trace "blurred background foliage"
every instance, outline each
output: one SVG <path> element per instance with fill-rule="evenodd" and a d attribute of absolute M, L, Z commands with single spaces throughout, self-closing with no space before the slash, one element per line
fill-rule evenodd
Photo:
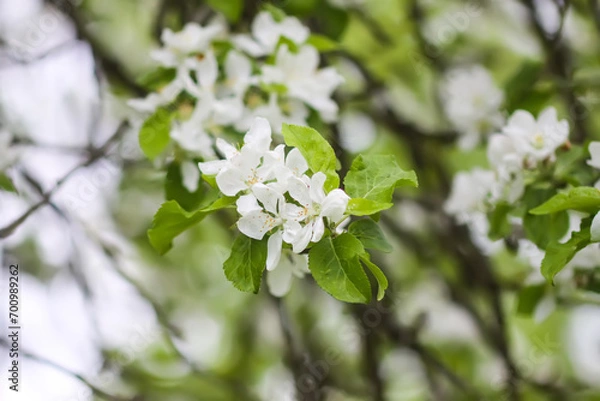
<path fill-rule="evenodd" d="M 505 110 L 523 108 L 535 114 L 551 104 L 574 125 L 578 115 L 565 100 L 565 91 L 574 94 L 583 107 L 589 139 L 598 139 L 597 87 L 600 83 L 600 20 L 597 2 L 572 0 L 565 15 L 545 17 L 544 22 L 561 24 L 564 46 L 569 49 L 570 76 L 560 76 L 553 65 L 562 56 L 546 48 L 550 39 L 538 30 L 530 1 L 336 0 L 245 1 L 241 0 L 83 0 L 75 6 L 58 0 L 48 0 L 46 7 L 56 7 L 76 28 L 78 39 L 90 42 L 112 116 L 124 116 L 124 101 L 151 88 L 144 85 L 154 68 L 149 56 L 165 26 L 178 31 L 188 21 L 202 22 L 221 12 L 233 28 L 245 31 L 258 10 L 275 8 L 302 20 L 312 30 L 340 44 L 323 55 L 323 63 L 337 66 L 348 81 L 335 93 L 342 110 L 365 111 L 375 123 L 378 138 L 368 152 L 394 154 L 403 168 L 415 168 L 422 188 L 397 195 L 397 206 L 380 217 L 394 250 L 389 254 L 376 253 L 375 258 L 385 269 L 392 285 L 383 302 L 362 306 L 340 304 L 317 287 L 311 278 L 295 281 L 288 296 L 276 300 L 263 288 L 258 296 L 241 293 L 226 281 L 221 270 L 231 242 L 231 216 L 215 214 L 177 239 L 173 250 L 162 258 L 150 246 L 145 233 L 165 195 L 165 171 L 156 170 L 151 163 L 134 158 L 117 161 L 123 169 L 108 208 L 120 240 L 129 243 L 136 258 L 119 257 L 121 246 L 100 235 L 94 241 L 100 250 L 72 256 L 67 266 L 46 261 L 34 238 L 6 245 L 5 256 L 17 261 L 32 281 L 51 288 L 67 274 L 75 277 L 69 285 L 82 287 L 84 309 L 71 310 L 68 301 L 61 313 L 71 318 L 95 321 L 101 333 L 90 335 L 64 330 L 64 337 L 91 338 L 100 356 L 87 363 L 67 362 L 70 373 L 84 372 L 85 382 L 65 373 L 59 389 L 40 379 L 54 369 L 33 354 L 31 363 L 39 365 L 38 377 L 25 377 L 23 387 L 41 381 L 52 398 L 22 398 L 28 399 L 187 400 L 293 400 L 296 387 L 298 400 L 445 400 L 600 400 L 600 327 L 598 311 L 585 315 L 581 305 L 600 302 L 597 295 L 557 297 L 558 308 L 540 322 L 533 315 L 545 290 L 523 286 L 532 268 L 508 248 L 488 258 L 474 246 L 467 231 L 443 215 L 442 207 L 454 173 L 487 164 L 485 149 L 459 150 L 440 107 L 438 79 L 452 66 L 483 64 L 505 92 Z M 597 348 L 588 350 L 593 361 L 581 361 L 576 330 L 588 330 Z M 122 331 L 119 340 L 106 340 L 106 332 Z M 332 127 L 315 127 L 336 141 Z M 91 388 L 94 395 L 68 397 Z M 56 290 L 48 295 L 59 299 L 68 293 Z M 113 320 L 95 316 L 101 314 L 124 315 Z M 24 348 L 37 348 L 28 334 Z M 47 358 L 63 366 L 60 354 Z M 587 315 L 588 325 L 573 327 Z M 59 308 L 59 301 L 47 301 L 50 308 Z M 23 289 L 25 298 L 37 286 Z M 99 268 L 113 273 L 89 272 Z"/>

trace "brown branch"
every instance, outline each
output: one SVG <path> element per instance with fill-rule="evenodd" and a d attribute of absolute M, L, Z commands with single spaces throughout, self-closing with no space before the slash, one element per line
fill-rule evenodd
<path fill-rule="evenodd" d="M 286 364 L 293 374 L 296 388 L 296 399 L 299 401 L 321 401 L 323 398 L 322 386 L 323 382 L 322 378 L 315 377 L 310 371 L 312 360 L 308 352 L 302 352 L 299 348 L 298 341 L 293 332 L 291 320 L 283 302 L 280 298 L 269 295 L 271 299 L 277 307 L 280 325 L 286 346 L 286 353 L 285 360 Z"/>
<path fill-rule="evenodd" d="M 573 73 L 573 54 L 571 50 L 562 39 L 562 26 L 564 21 L 562 21 L 559 30 L 553 35 L 549 35 L 545 30 L 539 15 L 536 11 L 534 0 L 521 0 L 529 11 L 529 17 L 534 29 L 543 48 L 549 68 L 556 77 L 559 82 L 560 94 L 568 109 L 571 121 L 574 127 L 573 136 L 573 141 L 577 143 L 583 143 L 586 139 L 590 138 L 586 123 L 588 111 L 585 106 L 577 97 L 571 85 L 564 85 L 563 83 L 571 81 Z M 564 20 L 568 5 L 560 10 L 561 16 L 561 20 Z"/>

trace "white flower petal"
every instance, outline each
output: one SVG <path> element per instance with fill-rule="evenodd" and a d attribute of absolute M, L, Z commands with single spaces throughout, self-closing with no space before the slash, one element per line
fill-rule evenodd
<path fill-rule="evenodd" d="M 271 216 L 261 211 L 255 211 L 241 217 L 237 224 L 238 228 L 244 235 L 257 240 L 262 240 L 265 234 L 275 227 L 278 221 Z"/>
<path fill-rule="evenodd" d="M 191 193 L 195 192 L 198 188 L 200 175 L 200 171 L 197 165 L 188 161 L 184 161 L 180 166 L 182 177 L 183 184 L 186 189 Z"/>
<path fill-rule="evenodd" d="M 226 167 L 219 172 L 216 177 L 216 181 L 218 186 L 222 193 L 228 196 L 236 196 L 239 192 L 248 188 L 246 182 L 244 174 L 240 169 L 231 167 Z"/>
<path fill-rule="evenodd" d="M 244 34 L 233 35 L 232 40 L 233 44 L 239 49 L 247 53 L 253 57 L 259 57 L 263 56 L 267 54 L 267 50 L 263 46 L 252 39 L 250 35 Z"/>
<path fill-rule="evenodd" d="M 244 216 L 252 212 L 263 210 L 258 203 L 256 197 L 252 194 L 240 196 L 236 202 L 237 210 L 240 215 Z"/>
<path fill-rule="evenodd" d="M 323 219 L 321 217 L 317 217 L 314 222 L 313 225 L 312 229 L 313 233 L 312 232 L 311 240 L 312 242 L 316 242 L 320 241 L 323 236 L 325 231 L 325 227 Z"/>
<path fill-rule="evenodd" d="M 313 235 L 313 229 L 312 224 L 308 224 L 301 228 L 296 234 L 291 242 L 293 250 L 293 252 L 298 253 L 304 251 L 310 242 Z"/>
<path fill-rule="evenodd" d="M 285 201 L 282 194 L 279 193 L 272 188 L 268 186 L 261 183 L 253 184 L 252 191 L 256 197 L 263 205 L 266 211 L 276 215 L 278 214 L 278 204 L 282 206 Z"/>
<path fill-rule="evenodd" d="M 328 194 L 322 204 L 321 209 L 321 216 L 329 218 L 333 223 L 339 222 L 343 217 L 347 207 L 350 198 L 343 190 L 339 189 L 334 189 Z"/>
<path fill-rule="evenodd" d="M 267 283 L 269 290 L 272 295 L 277 297 L 281 297 L 287 294 L 291 288 L 292 276 L 292 267 L 287 257 L 280 258 L 280 262 L 275 269 L 268 271 L 267 276 Z"/>
<path fill-rule="evenodd" d="M 268 151 L 271 143 L 271 129 L 268 120 L 262 117 L 256 117 L 254 120 L 250 129 L 247 133 L 244 138 L 244 143 L 247 145 L 263 151 Z"/>
<path fill-rule="evenodd" d="M 286 167 L 290 169 L 293 174 L 299 177 L 303 175 L 308 169 L 308 164 L 304 157 L 301 153 L 297 148 L 293 148 L 288 154 L 285 161 Z"/>
<path fill-rule="evenodd" d="M 323 186 L 326 180 L 326 175 L 321 172 L 317 172 L 311 177 L 309 190 L 312 201 L 321 204 L 325 199 L 325 194 Z"/>
<path fill-rule="evenodd" d="M 278 264 L 280 260 L 282 251 L 282 234 L 281 230 L 278 230 L 269 237 L 268 242 L 268 251 L 266 265 L 266 269 L 270 271 L 274 269 Z"/>
<path fill-rule="evenodd" d="M 587 161 L 587 164 L 595 168 L 600 169 L 600 142 L 596 141 L 594 141 L 589 143 L 589 152 L 591 156 L 591 159 Z"/>
<path fill-rule="evenodd" d="M 229 165 L 228 161 L 224 160 L 216 160 L 214 161 L 202 162 L 198 163 L 199 168 L 203 174 L 209 176 L 216 175 L 224 168 Z"/>
<path fill-rule="evenodd" d="M 303 206 L 307 207 L 312 204 L 309 188 L 307 184 L 301 179 L 292 175 L 288 180 L 288 191 L 291 197 Z"/>
<path fill-rule="evenodd" d="M 205 55 L 204 59 L 198 63 L 197 70 L 197 78 L 199 82 L 201 87 L 206 88 L 212 88 L 217 79 L 218 73 L 218 65 L 214 54 L 211 49 Z"/>
<path fill-rule="evenodd" d="M 235 147 L 226 141 L 221 138 L 217 138 L 216 142 L 216 146 L 217 148 L 228 160 L 232 158 L 240 153 Z"/>

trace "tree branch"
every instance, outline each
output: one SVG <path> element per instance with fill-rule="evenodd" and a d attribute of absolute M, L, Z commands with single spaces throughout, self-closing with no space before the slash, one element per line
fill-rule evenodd
<path fill-rule="evenodd" d="M 113 143 L 119 140 L 126 130 L 128 124 L 123 122 L 112 136 L 101 146 L 90 151 L 90 156 L 83 162 L 77 165 L 67 172 L 63 177 L 58 180 L 54 186 L 43 194 L 42 199 L 33 205 L 20 216 L 6 226 L 0 229 L 0 239 L 8 237 L 10 235 L 32 215 L 39 209 L 49 203 L 52 197 L 63 184 L 75 173 L 82 168 L 89 166 L 103 157 Z"/>

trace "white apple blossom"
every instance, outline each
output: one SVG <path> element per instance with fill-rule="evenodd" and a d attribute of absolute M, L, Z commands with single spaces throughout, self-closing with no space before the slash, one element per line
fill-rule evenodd
<path fill-rule="evenodd" d="M 245 235 L 253 239 L 262 240 L 267 233 L 275 229 L 282 228 L 286 221 L 286 213 L 285 215 L 286 203 L 283 194 L 273 188 L 263 184 L 257 184 L 252 187 L 252 195 L 261 203 L 263 208 L 256 208 L 250 211 L 246 210 L 244 215 L 240 219 L 237 224 L 239 230 Z M 277 230 L 270 235 L 268 242 L 268 253 L 266 265 L 267 270 L 271 270 L 275 268 L 280 260 L 283 241 L 283 236 L 281 230 Z M 251 202 L 251 198 L 248 198 L 249 194 L 246 198 L 247 202 Z"/>
<path fill-rule="evenodd" d="M 455 175 L 450 195 L 446 201 L 444 207 L 445 211 L 449 214 L 455 216 L 460 223 L 466 223 L 470 221 L 474 213 L 486 213 L 489 207 L 489 199 L 495 177 L 492 171 L 477 168 L 467 172 L 460 172 Z"/>
<path fill-rule="evenodd" d="M 235 50 L 231 50 L 227 55 L 224 66 L 225 80 L 223 87 L 224 92 L 238 96 L 243 96 L 251 84 L 255 84 L 257 80 L 252 73 L 252 66 L 250 60 L 245 56 Z"/>
<path fill-rule="evenodd" d="M 239 150 L 219 137 L 215 144 L 224 159 L 203 162 L 198 165 L 203 174 L 216 176 L 217 187 L 226 196 L 237 196 L 236 205 L 240 217 L 236 226 L 243 235 L 256 240 L 262 240 L 268 236 L 266 265 L 269 286 L 274 295 L 281 296 L 290 289 L 292 275 L 301 276 L 308 272 L 306 265 L 306 256 L 296 255 L 303 252 L 311 242 L 318 242 L 329 228 L 334 236 L 345 232 L 345 223 L 349 222 L 346 213 L 349 197 L 343 190 L 337 188 L 325 194 L 324 186 L 327 176 L 321 172 L 316 172 L 310 177 L 305 174 L 309 171 L 309 165 L 299 149 L 293 147 L 286 155 L 283 143 L 270 150 L 272 139 L 269 123 L 265 118 L 256 117 L 244 140 L 244 145 Z M 282 257 L 282 252 L 290 252 L 286 244 L 291 245 L 293 254 Z"/>
<path fill-rule="evenodd" d="M 310 242 L 317 242 L 322 238 L 325 231 L 325 217 L 331 223 L 335 225 L 342 222 L 350 198 L 342 189 L 334 189 L 326 195 L 323 187 L 327 176 L 321 172 L 317 172 L 310 178 L 306 177 L 300 178 L 293 176 L 288 179 L 288 190 L 291 197 L 301 205 L 299 206 L 288 204 L 286 214 L 292 218 L 297 224 L 291 225 L 284 235 L 284 240 L 292 244 L 294 252 L 298 253 L 303 251 Z"/>
<path fill-rule="evenodd" d="M 153 92 L 147 95 L 145 98 L 131 99 L 127 101 L 128 106 L 140 113 L 146 114 L 150 114 L 155 112 L 157 108 L 168 104 L 174 101 L 184 88 L 183 82 L 179 80 L 175 80 L 162 88 L 157 92 Z"/>
<path fill-rule="evenodd" d="M 504 118 L 500 110 L 505 95 L 495 84 L 491 76 L 484 67 L 477 65 L 468 68 L 458 69 L 449 72 L 442 82 L 441 93 L 444 110 L 449 120 L 459 132 L 460 136 L 458 144 L 462 149 L 473 149 L 480 141 L 481 137 L 492 132 L 503 124 Z"/>
<path fill-rule="evenodd" d="M 198 83 L 193 82 L 185 88 L 187 91 L 198 99 L 196 105 L 192 118 L 198 121 L 207 121 L 207 124 L 226 125 L 231 125 L 241 117 L 243 112 L 243 101 L 241 97 L 237 95 L 217 97 L 217 83 L 219 72 L 218 64 L 215 56 L 212 51 L 208 51 L 200 62 L 197 63 L 195 70 Z M 242 77 L 242 74 L 237 74 L 236 78 Z M 244 78 L 239 80 L 243 84 Z"/>
<path fill-rule="evenodd" d="M 569 129 L 569 123 L 565 120 L 558 120 L 555 107 L 549 107 L 540 113 L 537 120 L 529 112 L 522 110 L 517 110 L 510 118 L 507 124 L 502 130 L 504 134 L 513 141 L 513 145 L 516 152 L 523 160 L 527 167 L 535 167 L 538 162 L 548 159 L 552 161 L 555 157 L 555 151 L 568 141 Z"/>
<path fill-rule="evenodd" d="M 319 62 L 319 53 L 313 46 L 303 45 L 296 54 L 292 53 L 286 45 L 281 45 L 277 53 L 275 65 L 263 65 L 261 80 L 267 84 L 280 84 L 286 87 L 288 96 L 301 100 L 316 110 L 324 121 L 331 122 L 337 118 L 338 106 L 331 98 L 332 93 L 344 80 L 335 68 L 330 67 L 318 70 Z"/>
<path fill-rule="evenodd" d="M 246 108 L 244 117 L 236 123 L 235 128 L 241 131 L 247 130 L 255 117 L 259 116 L 268 119 L 271 124 L 274 133 L 280 134 L 283 123 L 298 125 L 306 125 L 306 119 L 308 118 L 309 112 L 307 108 L 301 100 L 287 98 L 280 101 L 280 96 L 274 93 L 270 94 L 268 102 L 253 109 Z"/>
<path fill-rule="evenodd" d="M 165 44 L 163 48 L 156 50 L 151 53 L 151 57 L 162 64 L 164 66 L 178 68 L 187 58 L 196 54 L 205 52 L 218 34 L 222 31 L 222 27 L 216 24 L 203 27 L 196 23 L 187 23 L 180 32 L 174 32 L 166 27 L 161 36 L 161 41 Z"/>
<path fill-rule="evenodd" d="M 293 17 L 286 17 L 280 21 L 275 21 L 271 13 L 265 11 L 259 13 L 255 18 L 251 26 L 252 35 L 242 34 L 233 36 L 232 41 L 239 48 L 254 57 L 260 57 L 273 53 L 279 41 L 282 36 L 290 40 L 298 45 L 303 44 L 308 38 L 310 34 L 308 28 L 304 27 L 298 19 Z"/>
<path fill-rule="evenodd" d="M 244 145 L 239 151 L 223 140 L 217 139 L 217 147 L 227 159 L 199 163 L 200 170 L 205 174 L 212 175 L 216 174 L 216 182 L 222 193 L 228 196 L 234 196 L 242 191 L 249 190 L 255 184 L 264 182 L 273 177 L 275 162 L 268 159 L 263 160 L 263 156 L 269 151 L 271 140 L 271 131 L 268 121 L 263 118 L 257 117 L 244 139 Z"/>
<path fill-rule="evenodd" d="M 212 148 L 213 141 L 203 128 L 200 122 L 192 118 L 192 119 L 179 123 L 174 123 L 170 133 L 171 138 L 184 150 L 188 152 L 192 155 L 197 155 L 207 159 L 212 159 L 216 156 Z"/>

